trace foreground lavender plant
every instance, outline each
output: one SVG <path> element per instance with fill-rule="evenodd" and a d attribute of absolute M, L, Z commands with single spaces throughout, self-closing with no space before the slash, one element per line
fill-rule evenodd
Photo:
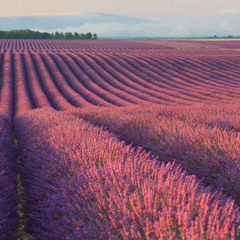
<path fill-rule="evenodd" d="M 16 239 L 16 236 L 13 235 L 16 233 L 18 217 L 17 216 L 17 195 L 16 170 L 16 162 L 14 158 L 14 147 L 13 138 L 11 133 L 10 120 L 7 115 L 0 113 L 0 240 L 7 240 Z"/>
<path fill-rule="evenodd" d="M 232 200 L 216 192 L 212 192 L 209 188 L 204 188 L 194 175 L 188 175 L 178 166 L 174 163 L 164 164 L 152 158 L 140 149 L 134 149 L 117 140 L 112 134 L 72 116 L 52 110 L 34 110 L 19 116 L 15 121 L 15 125 L 20 142 L 21 156 L 21 171 L 25 203 L 24 209 L 27 219 L 26 230 L 36 239 L 152 239 L 233 239 L 234 233 L 234 222 L 240 221 L 240 212 Z"/>
<path fill-rule="evenodd" d="M 78 110 L 74 112 L 74 116 L 80 117 L 94 124 L 105 127 L 117 135 L 123 140 L 132 143 L 150 150 L 161 158 L 171 162 L 174 159 L 184 167 L 190 174 L 196 174 L 198 178 L 203 178 L 205 184 L 214 186 L 218 190 L 222 191 L 235 199 L 237 204 L 240 204 L 240 156 L 239 141 L 240 137 L 239 128 L 239 103 L 237 104 L 226 104 L 221 107 L 204 105 L 187 107 L 188 106 L 174 107 L 170 107 L 157 106 L 149 107 L 131 106 L 123 108 L 111 108 L 103 109 L 96 107 L 89 109 Z"/>

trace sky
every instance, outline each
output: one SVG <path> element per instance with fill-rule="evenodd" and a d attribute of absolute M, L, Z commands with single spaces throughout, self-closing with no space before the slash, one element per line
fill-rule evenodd
<path fill-rule="evenodd" d="M 102 24 L 101 22 L 92 24 L 85 23 L 76 27 L 69 26 L 61 30 L 75 30 L 79 31 L 87 28 L 90 30 L 98 30 L 101 35 L 125 35 L 130 34 L 137 37 L 141 34 L 147 37 L 152 36 L 158 31 L 161 36 L 169 35 L 173 36 L 186 35 L 234 35 L 238 34 L 240 37 L 240 30 L 236 21 L 240 22 L 240 0 L 150 0 L 66 0 L 1 0 L 0 17 L 31 16 L 46 16 L 82 15 L 89 13 L 100 13 L 113 14 L 135 18 L 141 18 L 144 20 L 151 20 L 151 23 L 147 22 L 132 24 L 124 24 L 112 22 Z"/>

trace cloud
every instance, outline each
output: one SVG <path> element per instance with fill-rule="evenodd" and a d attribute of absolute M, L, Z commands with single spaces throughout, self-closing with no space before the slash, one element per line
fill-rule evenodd
<path fill-rule="evenodd" d="M 63 14 L 65 13 L 55 13 L 55 15 L 40 14 L 34 13 L 33 16 L 27 17 L 0 18 L 0 28 L 5 30 L 14 29 L 24 29 L 29 28 L 35 30 L 53 32 L 57 31 L 64 32 L 88 32 L 97 33 L 98 36 L 104 38 L 116 38 L 155 37 L 205 37 L 217 35 L 218 36 L 226 36 L 231 35 L 236 36 L 240 36 L 239 24 L 240 20 L 240 15 L 237 9 L 231 11 L 229 10 L 211 15 L 179 16 L 160 16 L 153 21 L 116 15 L 100 13 L 92 13 L 74 12 Z"/>
<path fill-rule="evenodd" d="M 110 37 L 108 38 L 128 37 L 132 38 L 137 37 L 204 37 L 217 35 L 218 36 L 224 36 L 233 35 L 238 36 L 240 35 L 238 22 L 240 21 L 240 16 L 225 17 L 222 14 L 214 16 L 207 16 L 187 18 L 176 17 L 174 18 L 163 18 L 160 20 L 152 22 L 132 23 L 133 24 L 121 23 L 96 23 L 92 24 L 88 23 L 82 24 L 81 26 L 75 27 L 58 28 L 49 30 L 51 32 L 57 31 L 68 32 L 88 32 L 97 33 L 99 37 Z"/>

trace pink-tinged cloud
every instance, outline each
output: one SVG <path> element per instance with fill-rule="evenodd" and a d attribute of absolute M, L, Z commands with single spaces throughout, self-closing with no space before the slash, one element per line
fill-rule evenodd
<path fill-rule="evenodd" d="M 222 9 L 221 11 L 222 13 L 229 12 L 233 12 L 240 11 L 240 9 Z"/>

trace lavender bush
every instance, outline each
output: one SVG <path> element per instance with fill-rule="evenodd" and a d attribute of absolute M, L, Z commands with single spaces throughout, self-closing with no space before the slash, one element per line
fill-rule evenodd
<path fill-rule="evenodd" d="M 186 239 L 233 239 L 234 233 L 234 222 L 240 221 L 240 212 L 231 199 L 224 197 L 221 193 L 213 192 L 208 188 L 204 188 L 194 175 L 188 175 L 175 163 L 164 164 L 151 157 L 139 148 L 136 149 L 126 145 L 111 134 L 82 120 L 63 113 L 58 113 L 53 110 L 34 110 L 18 117 L 15 121 L 15 125 L 19 139 L 22 159 L 21 170 L 25 202 L 24 209 L 27 218 L 26 229 L 35 239 Z"/>

